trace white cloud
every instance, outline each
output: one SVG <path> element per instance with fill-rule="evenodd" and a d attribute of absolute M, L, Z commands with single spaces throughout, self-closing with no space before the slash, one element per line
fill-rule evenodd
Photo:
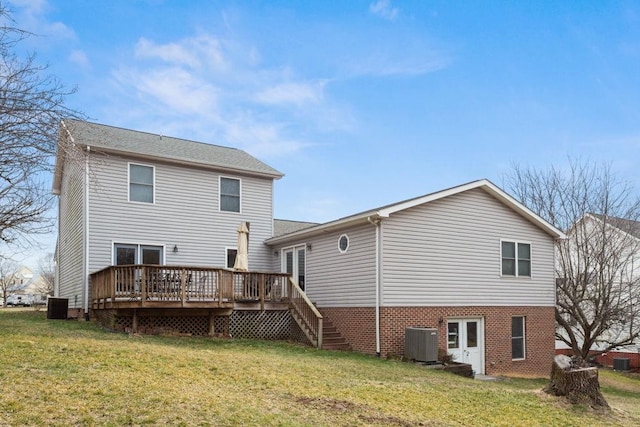
<path fill-rule="evenodd" d="M 391 6 L 390 0 L 379 0 L 374 3 L 371 3 L 369 7 L 369 11 L 373 14 L 381 17 L 388 20 L 393 21 L 398 17 L 399 13 L 399 9 Z"/>
<path fill-rule="evenodd" d="M 137 69 L 122 69 L 115 73 L 116 79 L 125 87 L 132 86 L 140 97 L 148 104 L 161 103 L 160 107 L 168 107 L 173 113 L 178 115 L 191 114 L 201 115 L 214 110 L 217 98 L 217 90 L 214 85 L 185 70 L 178 67 L 167 67 L 151 69 L 145 71 Z"/>
<path fill-rule="evenodd" d="M 140 38 L 133 47 L 134 57 L 127 57 L 126 62 L 112 71 L 113 82 L 116 86 L 112 92 L 121 97 L 116 102 L 120 105 L 128 105 L 128 116 L 137 129 L 160 125 L 163 132 L 169 128 L 175 135 L 225 145 L 237 146 L 261 158 L 269 159 L 293 153 L 314 144 L 298 136 L 312 125 L 329 132 L 337 127 L 335 123 L 319 123 L 341 117 L 337 108 L 325 99 L 324 93 L 327 80 L 304 81 L 296 78 L 294 70 L 287 66 L 268 67 L 261 65 L 259 49 L 234 40 L 221 40 L 211 35 L 202 33 L 197 36 L 160 44 L 150 39 Z M 293 115 L 275 107 L 291 107 L 295 107 Z M 115 118 L 120 126 L 134 126 L 119 119 Z M 122 112 L 112 111 L 108 116 L 116 116 Z"/>
<path fill-rule="evenodd" d="M 317 103 L 321 101 L 323 97 L 323 91 L 326 81 L 309 83 L 283 83 L 274 85 L 263 90 L 255 96 L 255 100 L 260 103 L 271 105 L 294 104 L 292 105 L 300 106 L 311 103 Z"/>
<path fill-rule="evenodd" d="M 60 21 L 50 22 L 47 19 L 46 14 L 50 8 L 47 0 L 9 0 L 9 4 L 13 6 L 12 16 L 16 21 L 19 28 L 29 31 L 38 36 L 50 37 L 60 39 L 71 39 L 76 37 L 75 31 Z"/>
<path fill-rule="evenodd" d="M 68 60 L 77 66 L 83 69 L 91 69 L 91 64 L 85 52 L 81 50 L 74 50 L 68 55 Z"/>
<path fill-rule="evenodd" d="M 445 68 L 450 64 L 452 60 L 448 55 L 442 54 L 436 51 L 426 51 L 417 53 L 411 56 L 400 56 L 396 53 L 391 53 L 377 52 L 365 58 L 361 58 L 356 62 L 352 62 L 349 66 L 351 73 L 355 75 L 366 75 L 383 76 L 402 75 L 413 76 L 425 74 L 440 70 Z"/>
<path fill-rule="evenodd" d="M 225 123 L 225 139 L 236 144 L 258 158 L 267 159 L 271 159 L 278 157 L 286 156 L 296 152 L 305 147 L 312 146 L 313 144 L 288 138 L 286 135 L 286 130 L 284 125 L 276 122 L 267 123 L 256 120 L 250 117 L 231 122 Z"/>
<path fill-rule="evenodd" d="M 145 38 L 141 38 L 135 46 L 135 55 L 142 58 L 146 57 L 159 59 L 165 62 L 192 68 L 199 68 L 207 66 L 216 69 L 224 69 L 225 65 L 224 56 L 219 42 L 216 38 L 209 36 L 204 35 L 185 39 L 176 42 L 159 45 Z"/>
<path fill-rule="evenodd" d="M 24 9 L 30 14 L 39 14 L 44 13 L 47 8 L 48 8 L 48 4 L 47 0 L 8 0 L 8 3 L 18 8 Z"/>

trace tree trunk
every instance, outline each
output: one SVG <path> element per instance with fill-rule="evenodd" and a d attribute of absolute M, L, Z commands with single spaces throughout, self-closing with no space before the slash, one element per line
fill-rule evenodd
<path fill-rule="evenodd" d="M 552 365 L 551 376 L 549 384 L 545 387 L 544 392 L 558 396 L 566 396 L 572 404 L 585 404 L 595 409 L 608 409 L 609 406 L 602 394 L 600 390 L 598 375 L 598 369 L 595 367 L 579 368 L 575 369 L 557 356 Z"/>

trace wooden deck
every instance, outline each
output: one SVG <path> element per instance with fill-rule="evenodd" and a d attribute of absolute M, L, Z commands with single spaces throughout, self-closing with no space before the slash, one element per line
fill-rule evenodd
<path fill-rule="evenodd" d="M 289 275 L 284 273 L 260 272 L 241 272 L 224 269 L 176 266 L 140 265 L 109 266 L 91 275 L 91 306 L 92 310 L 109 309 L 142 308 L 168 309 L 170 308 L 245 309 L 263 310 L 289 304 L 288 284 Z"/>
<path fill-rule="evenodd" d="M 210 321 L 209 334 L 214 332 L 215 317 L 226 317 L 228 334 L 228 318 L 235 310 L 288 310 L 303 332 L 314 346 L 322 347 L 323 325 L 322 316 L 289 274 L 269 272 L 242 272 L 225 269 L 186 266 L 144 265 L 127 265 L 123 266 L 110 266 L 91 274 L 91 291 L 90 302 L 92 311 L 98 313 L 130 313 L 133 318 L 132 331 L 137 331 L 138 317 L 146 315 L 168 316 L 173 312 L 179 311 L 182 315 L 206 312 Z"/>

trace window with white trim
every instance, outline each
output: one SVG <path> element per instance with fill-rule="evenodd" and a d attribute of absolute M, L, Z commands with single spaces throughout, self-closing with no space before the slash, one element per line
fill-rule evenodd
<path fill-rule="evenodd" d="M 129 165 L 129 201 L 149 203 L 154 203 L 154 167 L 131 163 Z"/>
<path fill-rule="evenodd" d="M 164 264 L 164 246 L 125 243 L 114 243 L 114 265 L 124 265 L 143 264 L 160 265 Z"/>
<path fill-rule="evenodd" d="M 240 194 L 240 179 L 220 177 L 220 211 L 233 212 L 240 212 L 241 201 Z"/>
<path fill-rule="evenodd" d="M 512 334 L 512 360 L 520 360 L 525 359 L 525 316 L 513 316 L 512 319 Z"/>
<path fill-rule="evenodd" d="M 528 243 L 524 243 L 512 241 L 501 241 L 501 274 L 504 276 L 527 277 L 531 277 L 531 245 Z"/>
<path fill-rule="evenodd" d="M 349 247 L 349 238 L 346 234 L 342 234 L 339 238 L 338 244 L 338 248 L 340 253 L 346 253 Z"/>

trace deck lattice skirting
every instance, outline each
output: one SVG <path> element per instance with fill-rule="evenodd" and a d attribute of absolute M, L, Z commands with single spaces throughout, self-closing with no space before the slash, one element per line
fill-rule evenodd
<path fill-rule="evenodd" d="M 231 337 L 246 339 L 282 340 L 291 340 L 310 345 L 309 341 L 292 319 L 289 310 L 271 310 L 259 311 L 237 310 L 232 312 L 230 316 L 215 316 L 213 334 L 223 336 L 228 326 Z M 138 332 L 142 334 L 168 334 L 196 336 L 210 336 L 209 325 L 209 317 L 205 315 L 192 315 L 187 310 L 170 315 L 138 314 Z M 120 312 L 113 310 L 101 310 L 94 312 L 94 316 L 101 325 L 108 329 L 120 332 L 132 332 L 133 322 L 133 314 Z"/>
<path fill-rule="evenodd" d="M 199 336 L 229 336 L 237 338 L 275 340 L 291 340 L 318 347 L 322 347 L 322 315 L 315 309 L 302 290 L 293 282 L 288 274 L 268 272 L 238 272 L 222 269 L 176 266 L 133 265 L 129 266 L 110 266 L 91 275 L 91 315 L 105 327 L 115 331 L 146 334 L 169 334 Z"/>

